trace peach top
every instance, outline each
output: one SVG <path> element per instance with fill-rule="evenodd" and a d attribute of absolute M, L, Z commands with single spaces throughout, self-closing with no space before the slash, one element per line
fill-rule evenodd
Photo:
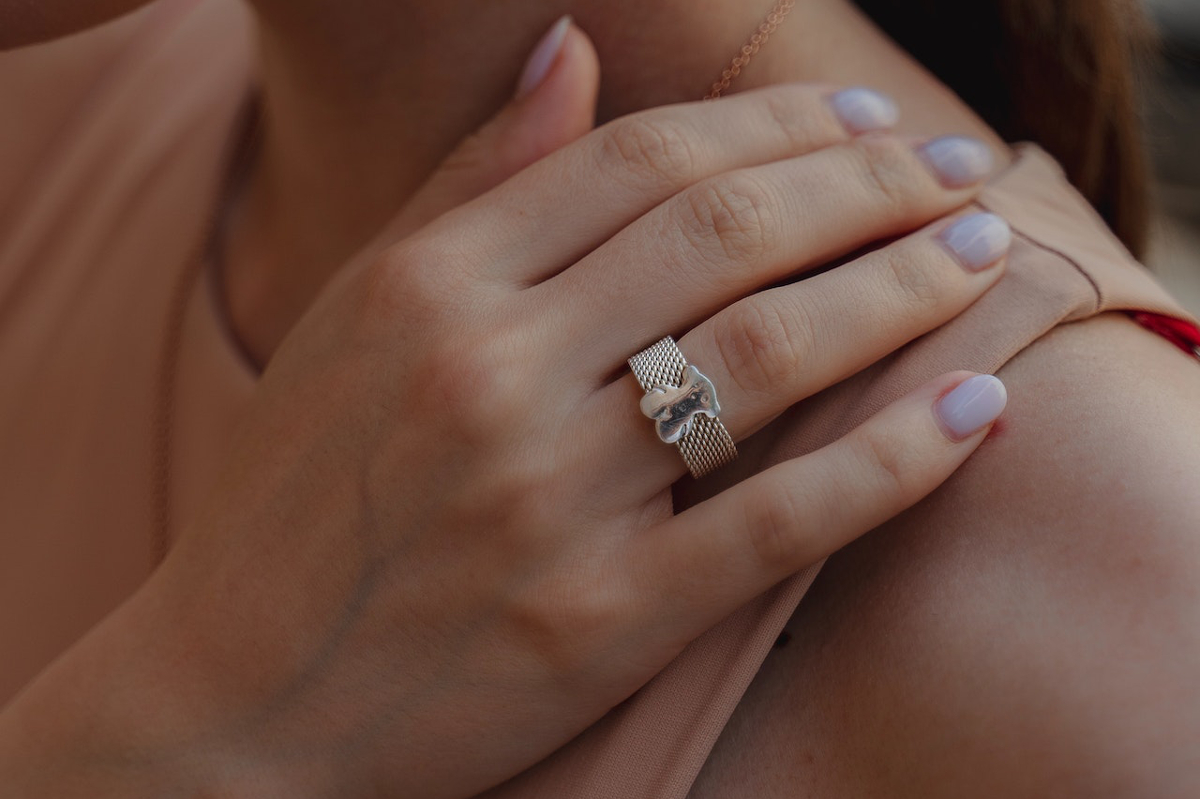
<path fill-rule="evenodd" d="M 255 57 L 250 13 L 237 0 L 162 0 L 112 24 L 54 43 L 0 55 L 0 99 L 20 123 L 0 128 L 0 375 L 0 606 L 0 704 L 139 586 L 154 565 L 155 413 L 172 292 L 198 253 L 241 130 L 239 119 L 254 86 Z M 992 373 L 1052 327 L 1112 310 L 1144 311 L 1187 320 L 1187 315 L 1124 250 L 1044 151 L 1023 144 L 1012 167 L 989 184 L 978 203 L 1008 219 L 1017 234 L 1006 275 L 998 286 L 957 319 L 869 369 L 792 409 L 737 465 L 745 473 L 815 449 L 844 433 L 892 400 L 938 374 L 958 368 Z M 820 569 L 820 563 L 776 587 L 697 640 L 648 685 L 556 754 L 488 794 L 500 797 L 685 797 L 714 742 L 778 635 Z M 175 530 L 194 512 L 221 464 L 232 431 L 251 399 L 257 377 L 228 332 L 210 274 L 187 284 L 171 427 L 170 523 Z"/>

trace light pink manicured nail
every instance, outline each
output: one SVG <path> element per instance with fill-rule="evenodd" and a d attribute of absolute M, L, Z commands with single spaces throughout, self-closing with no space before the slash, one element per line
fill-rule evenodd
<path fill-rule="evenodd" d="M 936 413 L 950 437 L 956 440 L 967 438 L 996 420 L 1002 413 L 1007 403 L 1007 394 L 1005 386 L 997 377 L 990 375 L 976 375 L 965 380 L 936 403 Z"/>
<path fill-rule="evenodd" d="M 998 262 L 1009 250 L 1012 240 L 1011 228 L 1002 218 L 990 213 L 976 213 L 958 219 L 937 237 L 957 258 L 964 268 L 972 272 L 977 272 Z"/>
<path fill-rule="evenodd" d="M 837 92 L 828 99 L 838 118 L 851 134 L 859 134 L 890 129 L 898 122 L 899 114 L 896 104 L 888 97 L 878 92 L 862 87 L 854 87 Z"/>
<path fill-rule="evenodd" d="M 990 150 L 982 141 L 967 136 L 951 135 L 935 139 L 926 143 L 919 148 L 926 161 L 946 188 L 957 189 L 970 186 L 982 180 L 990 174 L 993 168 L 994 160 Z"/>
<path fill-rule="evenodd" d="M 559 19 L 543 36 L 529 57 L 518 84 L 516 98 L 520 99 L 533 92 L 544 79 L 557 59 L 572 21 L 569 15 Z"/>

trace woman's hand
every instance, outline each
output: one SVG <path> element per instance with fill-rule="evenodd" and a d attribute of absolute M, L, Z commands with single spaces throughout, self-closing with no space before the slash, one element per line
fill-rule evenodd
<path fill-rule="evenodd" d="M 105 761 L 128 768 L 168 759 L 219 795 L 464 797 L 486 789 L 543 758 L 638 689 L 692 640 L 746 601 L 920 499 L 952 472 L 980 442 L 1004 403 L 995 379 L 951 373 L 923 387 L 826 449 L 774 467 L 679 515 L 672 515 L 670 485 L 686 473 L 678 451 L 658 440 L 624 360 L 668 333 L 717 387 L 727 429 L 740 440 L 786 409 L 958 314 L 997 280 L 1008 228 L 988 214 L 935 224 L 808 281 L 762 290 L 790 276 L 938 219 L 969 201 L 988 168 L 980 146 L 955 138 L 924 144 L 863 132 L 862 120 L 842 121 L 827 89 L 784 85 L 720 101 L 657 109 L 614 122 L 542 159 L 495 189 L 343 269 L 270 363 L 232 459 L 208 505 L 146 587 L 74 657 L 102 672 L 119 664 L 136 676 L 89 706 L 125 748 Z"/>

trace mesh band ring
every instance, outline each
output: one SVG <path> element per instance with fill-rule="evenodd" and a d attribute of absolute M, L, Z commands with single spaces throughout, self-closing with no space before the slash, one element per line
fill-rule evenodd
<path fill-rule="evenodd" d="M 628 359 L 628 363 L 642 389 L 646 392 L 641 402 L 642 414 L 656 420 L 656 429 L 662 441 L 676 444 L 693 478 L 699 478 L 734 460 L 738 454 L 732 438 L 717 416 L 720 411 L 713 384 L 693 366 L 689 365 L 673 339 L 669 335 Z"/>

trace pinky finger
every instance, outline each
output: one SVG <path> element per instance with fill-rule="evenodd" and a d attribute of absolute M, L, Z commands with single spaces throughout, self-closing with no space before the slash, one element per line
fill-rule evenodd
<path fill-rule="evenodd" d="M 960 372 L 945 375 L 900 399 L 839 440 L 815 452 L 775 466 L 678 515 L 639 537 L 630 551 L 632 575 L 649 616 L 641 620 L 648 635 L 667 632 L 694 638 L 754 597 L 786 577 L 818 561 L 922 499 L 949 477 L 983 440 L 1007 402 L 1005 386 L 996 377 Z"/>

